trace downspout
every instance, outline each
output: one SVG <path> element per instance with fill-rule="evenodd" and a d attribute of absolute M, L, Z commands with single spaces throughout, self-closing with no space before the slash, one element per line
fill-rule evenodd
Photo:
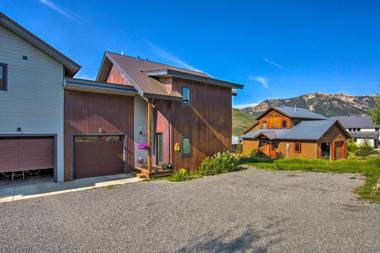
<path fill-rule="evenodd" d="M 148 106 L 147 111 L 147 129 L 148 147 L 148 165 L 147 163 L 148 169 L 148 177 L 150 177 L 152 169 L 152 101 L 153 100 L 149 99 L 147 105 Z"/>

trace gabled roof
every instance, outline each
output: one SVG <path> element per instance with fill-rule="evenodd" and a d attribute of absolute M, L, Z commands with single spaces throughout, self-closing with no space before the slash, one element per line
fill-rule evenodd
<path fill-rule="evenodd" d="M 175 91 L 169 91 L 164 84 L 158 81 L 155 77 L 162 76 L 172 76 L 209 83 L 214 85 L 227 86 L 232 88 L 237 87 L 242 87 L 237 84 L 230 83 L 212 78 L 204 73 L 181 68 L 155 62 L 149 61 L 142 59 L 114 53 L 106 52 L 104 56 L 103 61 L 96 79 L 104 82 L 112 65 L 118 66 L 128 78 L 129 80 L 141 96 L 152 98 L 161 98 L 175 100 L 181 100 L 182 98 L 181 94 Z"/>
<path fill-rule="evenodd" d="M 272 140 L 303 140 L 316 141 L 320 139 L 332 126 L 336 124 L 349 139 L 350 135 L 343 127 L 338 121 L 330 119 L 326 120 L 303 121 L 295 126 L 289 129 L 262 129 L 250 132 L 242 136 L 243 139 L 254 139 L 261 135 L 263 135 Z"/>
<path fill-rule="evenodd" d="M 13 20 L 4 14 L 5 13 L 0 12 L 0 24 L 8 30 L 29 43 L 54 59 L 58 62 L 64 65 L 66 69 L 66 75 L 72 77 L 80 70 L 81 66 L 42 40 L 33 34 Z"/>
<path fill-rule="evenodd" d="M 281 106 L 279 107 L 272 107 L 260 114 L 257 118 L 258 119 L 259 119 L 269 112 L 271 110 L 275 110 L 281 113 L 290 118 L 305 119 L 320 120 L 325 119 L 327 118 L 321 115 L 310 111 L 304 108 L 291 107 L 287 106 Z"/>
<path fill-rule="evenodd" d="M 374 125 L 372 120 L 371 117 L 367 116 L 340 116 L 336 117 L 332 117 L 332 119 L 339 120 L 344 127 L 347 128 L 376 128 L 376 126 Z"/>

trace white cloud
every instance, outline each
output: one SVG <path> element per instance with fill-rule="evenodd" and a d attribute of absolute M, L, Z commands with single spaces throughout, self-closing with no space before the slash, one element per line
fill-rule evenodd
<path fill-rule="evenodd" d="M 234 105 L 233 108 L 241 109 L 243 108 L 250 107 L 254 107 L 260 103 L 248 103 L 246 104 L 242 104 Z"/>
<path fill-rule="evenodd" d="M 84 73 L 79 72 L 76 76 L 76 78 L 90 80 L 95 80 L 96 76 L 92 75 L 91 75 Z"/>
<path fill-rule="evenodd" d="M 263 57 L 263 61 L 264 61 L 269 64 L 276 67 L 277 68 L 283 70 L 284 68 L 283 66 L 265 57 Z"/>
<path fill-rule="evenodd" d="M 264 88 L 268 88 L 269 87 L 268 83 L 269 85 L 269 79 L 265 77 L 259 76 L 249 76 L 249 80 L 257 82 L 261 84 Z"/>
<path fill-rule="evenodd" d="M 181 67 L 189 69 L 195 71 L 202 72 L 204 72 L 194 67 L 182 60 L 170 53 L 166 51 L 155 45 L 149 41 L 146 41 L 147 45 L 152 49 L 154 53 L 160 57 L 165 59 Z"/>
<path fill-rule="evenodd" d="M 70 13 L 66 10 L 62 8 L 56 4 L 48 0 L 39 0 L 40 3 L 53 10 L 63 16 L 69 19 L 74 21 L 78 21 L 78 18 L 74 16 L 74 15 Z"/>

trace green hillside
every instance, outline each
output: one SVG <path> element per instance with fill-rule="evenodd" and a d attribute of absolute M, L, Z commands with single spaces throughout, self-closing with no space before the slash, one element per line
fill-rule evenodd
<path fill-rule="evenodd" d="M 255 117 L 248 113 L 237 109 L 233 108 L 232 115 L 232 121 L 233 135 L 238 136 L 242 134 L 243 130 L 244 130 L 248 127 L 256 122 Z"/>

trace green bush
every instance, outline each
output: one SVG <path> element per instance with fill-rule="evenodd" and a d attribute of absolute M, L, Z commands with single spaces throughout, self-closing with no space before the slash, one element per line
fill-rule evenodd
<path fill-rule="evenodd" d="M 190 173 L 187 169 L 183 168 L 180 168 L 179 170 L 175 172 L 170 176 L 168 178 L 169 181 L 178 182 L 190 180 L 201 177 L 202 176 L 196 173 Z"/>
<path fill-rule="evenodd" d="M 235 171 L 237 171 L 241 169 L 239 165 L 241 164 L 241 155 L 231 153 L 227 151 L 228 152 L 220 152 L 210 157 L 207 157 L 202 163 L 199 169 L 199 173 L 202 175 L 213 175 L 225 173 Z"/>
<path fill-rule="evenodd" d="M 372 146 L 370 146 L 368 142 L 364 142 L 364 144 L 358 145 L 356 152 L 355 150 L 355 155 L 358 156 L 363 157 L 367 157 L 373 154 L 377 154 L 377 153 Z"/>
<path fill-rule="evenodd" d="M 358 151 L 358 146 L 356 142 L 351 140 L 350 141 L 349 140 L 347 144 L 348 152 L 351 153 L 356 153 L 357 149 Z"/>

